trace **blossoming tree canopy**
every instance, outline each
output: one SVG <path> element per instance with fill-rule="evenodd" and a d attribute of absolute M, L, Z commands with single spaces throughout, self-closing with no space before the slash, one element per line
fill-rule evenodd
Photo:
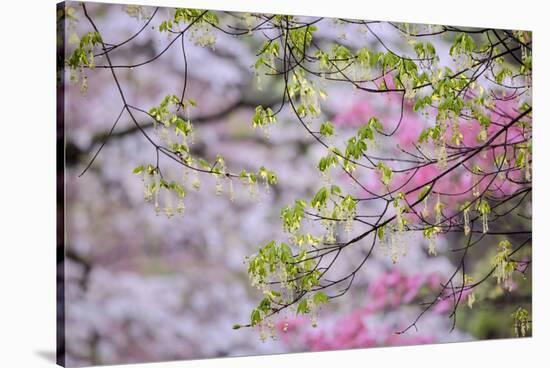
<path fill-rule="evenodd" d="M 422 303 L 423 310 L 398 332 L 408 331 L 432 307 L 455 317 L 462 300 L 472 308 L 490 284 L 510 294 L 531 263 L 531 230 L 530 217 L 532 178 L 531 32 L 277 15 L 215 12 L 192 9 L 172 9 L 162 15 L 138 13 L 145 25 L 138 33 L 150 26 L 169 40 L 165 49 L 155 55 L 132 64 L 117 64 L 110 53 L 132 39 L 114 45 L 82 4 L 82 11 L 90 29 L 88 33 L 77 35 L 79 40 L 65 62 L 73 80 L 87 90 L 89 69 L 107 69 L 120 99 L 120 111 L 104 144 L 123 114 L 128 117 L 156 152 L 149 162 L 136 162 L 133 173 L 143 181 L 145 200 L 166 217 L 185 213 L 185 198 L 204 188 L 205 177 L 215 180 L 211 201 L 234 200 L 235 191 L 243 189 L 256 197 L 260 186 L 276 189 L 280 179 L 268 164 L 256 167 L 235 167 L 220 154 L 212 158 L 202 157 L 195 145 L 195 124 L 192 113 L 202 102 L 187 94 L 188 66 L 186 46 L 190 43 L 215 50 L 218 34 L 230 35 L 256 50 L 256 56 L 247 71 L 256 76 L 256 89 L 273 88 L 276 96 L 270 105 L 256 105 L 247 128 L 261 130 L 266 141 L 273 126 L 298 125 L 306 139 L 312 139 L 321 151 L 317 166 L 320 178 L 317 190 L 306 198 L 297 198 L 280 210 L 280 235 L 245 258 L 251 285 L 258 288 L 262 296 L 250 313 L 250 320 L 235 324 L 233 328 L 258 327 L 263 337 L 268 330 L 287 330 L 289 321 L 297 315 L 309 315 L 315 326 L 317 313 L 337 298 L 346 298 L 356 276 L 367 268 L 374 251 L 380 250 L 394 263 L 401 262 L 410 247 L 425 247 L 430 257 L 454 256 L 455 271 L 429 286 L 431 301 Z M 119 81 L 120 73 L 153 63 L 171 47 L 180 47 L 183 69 L 181 88 L 166 96 L 154 106 L 135 106 Z M 530 324 L 529 313 L 521 307 L 513 316 L 518 334 L 525 334 Z M 334 87 L 353 89 L 358 99 L 350 102 L 339 99 Z M 420 277 L 410 293 L 400 294 L 399 301 L 412 302 L 425 279 Z M 447 237 L 455 239 L 456 247 L 442 253 L 436 240 Z M 474 270 L 481 245 L 488 257 Z M 142 118 L 152 123 L 153 134 L 141 125 Z M 359 34 L 361 42 L 348 42 L 346 35 Z M 101 151 L 102 145 L 81 174 L 85 174 Z M 163 169 L 165 161 L 179 166 L 178 170 Z M 321 343 L 312 336 L 308 343 L 318 349 Z M 511 217 L 525 219 L 509 227 Z M 367 308 L 363 313 L 371 313 L 381 306 Z M 322 344 L 338 345 L 333 340 L 323 340 Z"/>

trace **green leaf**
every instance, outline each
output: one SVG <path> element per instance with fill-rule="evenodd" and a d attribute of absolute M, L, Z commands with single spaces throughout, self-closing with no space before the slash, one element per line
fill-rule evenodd
<path fill-rule="evenodd" d="M 265 314 L 269 313 L 269 312 L 271 308 L 271 300 L 267 297 L 263 299 L 262 300 L 258 308 L 261 311 Z M 271 255 L 270 263 L 274 263 L 275 259 L 274 261 L 273 257 L 276 254 L 272 251 L 276 251 L 276 248 L 274 247 L 275 243 L 273 243 L 273 247 L 269 249 L 271 250 L 270 257 Z"/>
<path fill-rule="evenodd" d="M 341 194 L 342 192 L 340 187 L 336 185 L 331 185 L 331 194 Z"/>
<path fill-rule="evenodd" d="M 377 230 L 377 235 L 379 240 L 382 241 L 383 241 L 385 233 L 385 226 L 380 226 Z"/>
<path fill-rule="evenodd" d="M 202 169 L 206 170 L 210 170 L 211 169 L 211 165 L 205 160 L 201 158 L 199 158 L 199 165 L 200 165 Z"/>
<path fill-rule="evenodd" d="M 276 117 L 274 111 L 270 108 L 265 108 L 259 104 L 255 109 L 255 113 L 252 120 L 253 127 L 262 127 L 269 124 L 274 124 L 276 121 Z"/>
<path fill-rule="evenodd" d="M 170 189 L 170 185 L 169 184 L 165 179 L 161 178 L 159 182 L 160 186 L 160 188 Z"/>
<path fill-rule="evenodd" d="M 333 124 L 329 121 L 322 123 L 320 127 L 320 134 L 326 137 L 332 136 L 334 133 L 334 128 Z"/>
<path fill-rule="evenodd" d="M 418 196 L 418 199 L 421 200 L 425 199 L 425 197 L 427 197 L 429 192 L 431 188 L 431 185 L 427 185 L 423 187 Z"/>
<path fill-rule="evenodd" d="M 383 127 L 380 121 L 375 117 L 371 117 L 369 120 L 368 125 L 370 128 L 380 132 L 383 130 Z"/>
<path fill-rule="evenodd" d="M 361 139 L 362 140 L 366 139 L 373 140 L 374 138 L 374 133 L 369 125 L 363 125 L 360 129 L 359 128 L 358 135 Z"/>
<path fill-rule="evenodd" d="M 251 316 L 251 324 L 252 326 L 256 326 L 260 321 L 261 323 L 261 314 L 259 309 L 256 308 L 252 311 Z"/>
<path fill-rule="evenodd" d="M 386 165 L 382 162 L 379 162 L 378 166 L 377 166 L 381 174 L 381 179 L 384 184 L 385 185 L 389 185 L 391 182 L 393 174 L 393 171 Z"/>
<path fill-rule="evenodd" d="M 171 181 L 170 187 L 178 196 L 180 198 L 184 198 L 186 193 L 184 187 L 180 184 L 174 181 L 172 183 Z"/>
<path fill-rule="evenodd" d="M 325 206 L 329 195 L 329 193 L 326 187 L 323 187 L 317 192 L 311 202 L 311 206 L 316 209 L 320 209 Z"/>
<path fill-rule="evenodd" d="M 142 165 L 139 166 L 135 168 L 134 167 L 133 174 L 138 174 L 142 173 L 145 169 L 146 168 Z"/>
<path fill-rule="evenodd" d="M 313 297 L 313 301 L 315 305 L 326 304 L 328 303 L 328 297 L 324 292 L 320 291 L 318 291 Z"/>
<path fill-rule="evenodd" d="M 297 314 L 306 314 L 308 311 L 307 301 L 306 299 L 302 299 L 298 305 L 297 310 Z"/>
<path fill-rule="evenodd" d="M 449 52 L 452 57 L 458 54 L 465 53 L 470 53 L 475 50 L 476 46 L 475 42 L 471 36 L 465 33 L 459 33 L 456 37 L 451 47 Z"/>

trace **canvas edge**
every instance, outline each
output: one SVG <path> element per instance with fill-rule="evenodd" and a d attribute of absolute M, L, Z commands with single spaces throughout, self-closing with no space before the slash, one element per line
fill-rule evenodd
<path fill-rule="evenodd" d="M 65 126 L 65 80 L 64 71 L 65 49 L 66 36 L 65 31 L 65 19 L 62 15 L 67 4 L 63 1 L 56 4 L 56 71 L 56 271 L 56 364 L 65 367 L 66 365 L 65 343 L 66 335 L 65 330 L 66 326 L 65 321 L 65 171 L 65 134 L 64 130 Z"/>

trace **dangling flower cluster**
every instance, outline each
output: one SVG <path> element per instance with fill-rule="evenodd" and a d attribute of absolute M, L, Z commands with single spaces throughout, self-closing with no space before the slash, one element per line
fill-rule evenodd
<path fill-rule="evenodd" d="M 215 191 L 216 196 L 221 196 L 223 193 L 223 187 L 220 179 L 218 175 L 216 178 L 216 182 Z"/>
<path fill-rule="evenodd" d="M 437 85 L 442 78 L 443 76 L 443 72 L 442 70 L 438 68 L 433 68 L 436 70 L 432 70 L 431 74 L 430 75 L 430 82 L 433 86 L 437 86 Z"/>
<path fill-rule="evenodd" d="M 212 26 L 203 24 L 203 25 L 196 27 L 191 28 L 189 38 L 198 46 L 214 48 L 216 41 L 216 34 L 213 30 Z"/>
<path fill-rule="evenodd" d="M 147 172 L 139 167 L 134 170 L 135 174 L 143 173 L 142 180 L 144 184 L 144 201 L 149 202 L 153 200 L 153 189 L 156 185 L 156 170 L 152 170 L 148 167 Z"/>
<path fill-rule="evenodd" d="M 463 221 L 464 233 L 467 237 L 469 234 L 471 230 L 469 213 L 471 205 L 470 202 L 465 202 L 460 208 L 463 214 Z"/>
<path fill-rule="evenodd" d="M 434 206 L 435 220 L 435 224 L 437 225 L 441 224 L 442 220 L 443 210 L 445 206 L 444 203 L 442 203 L 440 199 L 440 195 L 438 192 L 437 197 L 437 201 L 435 205 Z"/>
<path fill-rule="evenodd" d="M 138 20 L 141 20 L 150 18 L 150 14 L 147 13 L 145 8 L 143 6 L 137 5 L 125 5 L 124 10 L 130 17 L 135 18 Z"/>
<path fill-rule="evenodd" d="M 235 194 L 233 185 L 233 181 L 231 178 L 229 181 L 229 188 L 228 193 L 230 201 L 233 202 L 235 201 Z"/>
<path fill-rule="evenodd" d="M 200 190 L 201 184 L 201 183 L 198 172 L 196 171 L 195 170 L 194 176 L 192 181 L 192 185 L 195 190 Z"/>
<path fill-rule="evenodd" d="M 460 126 L 458 122 L 458 117 L 455 113 L 452 125 L 452 139 L 451 137 L 452 143 L 456 146 L 460 146 L 464 138 L 463 134 L 460 130 Z"/>
<path fill-rule="evenodd" d="M 174 17 L 168 20 L 163 21 L 159 26 L 159 32 L 172 31 L 172 32 L 177 31 L 180 22 L 194 25 L 189 30 L 189 38 L 197 45 L 204 47 L 214 47 L 216 40 L 216 35 L 213 27 L 218 24 L 219 20 L 214 12 L 195 9 L 178 8 L 175 12 Z"/>
<path fill-rule="evenodd" d="M 526 159 L 525 164 L 525 180 L 529 182 L 531 181 L 531 171 L 529 161 L 530 160 Z"/>
<path fill-rule="evenodd" d="M 296 200 L 294 206 L 286 205 L 281 211 L 281 218 L 283 222 L 283 230 L 288 233 L 292 242 L 295 243 L 297 242 L 296 238 L 301 227 L 302 219 L 304 218 L 305 208 L 307 207 L 307 203 L 302 200 Z"/>
<path fill-rule="evenodd" d="M 320 215 L 322 216 L 321 223 L 325 229 L 324 238 L 326 243 L 332 243 L 336 241 L 335 233 L 336 227 L 336 221 L 332 219 L 332 215 L 334 211 L 332 211 L 327 207 L 323 207 L 320 211 Z"/>
<path fill-rule="evenodd" d="M 242 180 L 243 184 L 247 186 L 249 194 L 252 199 L 256 199 L 258 196 L 257 180 L 257 176 L 253 173 L 243 170 L 240 175 L 240 176 Z"/>
<path fill-rule="evenodd" d="M 269 170 L 262 166 L 259 170 L 257 174 L 252 172 L 248 172 L 243 169 L 239 175 L 244 185 L 248 186 L 248 190 L 249 194 L 253 199 L 257 198 L 259 193 L 258 188 L 258 180 L 260 179 L 264 181 L 265 188 L 267 193 L 269 193 L 269 187 L 277 183 L 278 179 L 274 172 Z M 229 191 L 232 191 L 231 187 Z M 231 200 L 231 193 L 230 198 Z"/>
<path fill-rule="evenodd" d="M 476 164 L 472 170 L 474 174 L 471 175 L 471 179 L 472 195 L 474 198 L 478 198 L 480 196 L 479 183 L 480 185 L 477 175 L 473 175 L 481 172 L 481 170 Z"/>
<path fill-rule="evenodd" d="M 437 166 L 441 169 L 447 167 L 447 151 L 446 144 L 445 140 L 443 138 L 439 139 L 434 142 L 437 155 Z"/>
<path fill-rule="evenodd" d="M 320 99 L 324 99 L 325 95 L 323 91 L 315 86 L 312 82 L 305 78 L 305 72 L 301 69 L 297 69 L 292 75 L 292 81 L 290 82 L 288 87 L 290 96 L 292 99 L 295 95 L 299 95 L 299 104 L 296 109 L 298 115 L 303 118 L 307 116 L 317 117 L 321 114 Z M 307 123 L 309 123 L 308 119 Z"/>
<path fill-rule="evenodd" d="M 437 226 L 433 226 L 433 227 L 426 228 L 423 232 L 424 238 L 428 240 L 428 251 L 429 255 L 435 256 L 437 255 L 436 246 L 436 235 L 441 232 L 441 228 Z"/>
<path fill-rule="evenodd" d="M 266 318 L 261 321 L 257 324 L 257 326 L 259 331 L 259 335 L 260 341 L 264 342 L 268 341 L 267 340 L 269 336 L 272 340 L 277 340 L 277 335 L 274 322 L 272 317 L 264 317 Z"/>
<path fill-rule="evenodd" d="M 516 263 L 508 258 L 511 254 L 511 244 L 508 240 L 500 241 L 497 247 L 498 251 L 493 259 L 492 263 L 495 268 L 493 276 L 497 279 L 497 283 L 500 284 L 503 282 L 507 285 L 507 282 L 511 277 L 515 269 Z M 510 284 L 508 284 L 508 288 L 512 288 Z"/>
<path fill-rule="evenodd" d="M 221 180 L 222 177 L 226 177 L 226 170 L 225 161 L 223 157 L 217 154 L 215 162 L 211 170 L 216 179 L 215 190 L 215 194 L 220 197 L 223 193 L 223 186 Z"/>
<path fill-rule="evenodd" d="M 135 168 L 133 172 L 135 174 L 143 174 L 142 180 L 144 184 L 144 197 L 145 201 L 150 201 L 154 200 L 154 208 L 157 215 L 161 213 L 161 198 L 163 203 L 165 215 L 169 218 L 174 215 L 174 210 L 172 202 L 172 197 L 175 196 L 178 201 L 176 212 L 183 215 L 185 206 L 183 202 L 186 192 L 183 186 L 175 181 L 167 182 L 160 174 L 159 168 L 150 164 L 146 166 L 141 165 Z M 162 198 L 161 197 L 161 192 L 163 193 Z"/>
<path fill-rule="evenodd" d="M 329 209 L 328 205 L 331 194 L 340 193 L 340 188 L 336 186 L 332 186 L 331 188 L 323 187 L 315 194 L 310 204 L 312 209 L 317 210 L 321 218 L 321 223 L 325 229 L 325 233 L 324 238 L 327 243 L 331 243 L 336 241 L 335 234 L 335 228 L 341 209 L 336 205 L 331 209 Z"/>
<path fill-rule="evenodd" d="M 406 245 L 403 238 L 399 232 L 394 226 L 382 226 L 377 229 L 377 236 L 379 240 L 380 245 L 384 255 L 389 256 L 394 264 L 398 261 L 400 255 L 406 256 L 407 250 Z"/>
<path fill-rule="evenodd" d="M 354 66 L 353 71 L 353 75 L 355 80 L 366 80 L 371 78 L 372 74 L 372 70 L 371 66 L 372 60 L 372 56 L 371 52 L 368 48 L 364 47 L 364 48 L 359 49 L 356 55 L 356 62 L 352 65 Z"/>
<path fill-rule="evenodd" d="M 525 80 L 525 84 L 528 88 L 528 91 L 531 91 L 532 81 L 531 65 L 532 61 L 532 52 L 526 47 L 526 43 L 530 42 L 531 37 L 529 31 L 514 31 L 514 35 L 521 43 L 520 47 L 521 49 L 521 55 L 522 65 L 520 69 L 520 73 L 524 74 Z"/>
<path fill-rule="evenodd" d="M 517 337 L 522 337 L 526 336 L 530 326 L 530 320 L 529 313 L 525 308 L 519 307 L 517 311 L 512 314 L 512 317 L 514 321 L 514 330 Z"/>
<path fill-rule="evenodd" d="M 81 36 L 78 45 L 67 60 L 66 62 L 70 69 L 70 78 L 71 82 L 77 82 L 79 78 L 76 72 L 78 70 L 81 77 L 81 85 L 80 89 L 82 94 L 86 93 L 88 87 L 87 78 L 85 72 L 85 68 L 93 69 L 95 67 L 94 54 L 94 47 L 102 45 L 102 40 L 100 34 L 97 32 L 89 32 Z"/>
<path fill-rule="evenodd" d="M 320 291 L 314 293 L 313 289 L 319 286 L 321 272 L 317 269 L 315 260 L 310 258 L 304 245 L 318 242 L 320 240 L 308 235 L 300 234 L 297 239 L 299 250 L 294 256 L 289 245 L 282 243 L 278 244 L 271 241 L 261 248 L 258 253 L 248 259 L 248 273 L 252 284 L 261 291 L 264 297 L 257 307 L 252 312 L 250 326 L 259 326 L 260 332 L 266 338 L 266 329 L 272 330 L 271 316 L 283 305 L 287 305 L 298 314 L 304 314 L 311 313 L 312 325 L 316 325 L 319 306 L 328 302 L 328 297 Z M 241 328 L 237 324 L 234 328 Z"/>
<path fill-rule="evenodd" d="M 356 214 L 356 202 L 351 195 L 347 195 L 341 202 L 342 215 L 345 220 L 345 225 L 344 229 L 347 234 L 350 234 L 353 229 L 353 226 Z"/>
<path fill-rule="evenodd" d="M 477 203 L 477 205 L 476 209 L 479 213 L 481 217 L 482 221 L 482 230 L 484 234 L 488 232 L 488 216 L 491 212 L 491 208 L 488 202 L 484 199 L 479 199 Z"/>
<path fill-rule="evenodd" d="M 85 76 L 83 69 L 81 72 L 82 76 L 83 75 L 81 83 L 80 90 L 81 94 L 86 94 L 86 93 L 88 89 L 88 78 L 86 74 Z"/>
<path fill-rule="evenodd" d="M 423 207 L 422 211 L 421 213 L 423 217 L 425 217 L 429 216 L 430 212 L 429 210 L 428 203 L 429 196 L 425 196 L 423 200 L 422 199 Z"/>
<path fill-rule="evenodd" d="M 177 214 L 182 215 L 183 217 L 185 210 L 185 206 L 183 198 L 183 196 L 178 196 L 178 200 L 176 210 Z"/>
<path fill-rule="evenodd" d="M 430 191 L 433 186 L 431 185 L 426 185 L 420 192 L 418 196 L 418 200 L 422 200 L 423 208 L 421 212 L 421 215 L 425 218 L 429 216 L 430 212 L 428 204 L 429 199 L 430 195 Z"/>
<path fill-rule="evenodd" d="M 270 193 L 270 188 L 271 186 L 276 184 L 278 180 L 275 174 L 271 171 L 267 169 L 263 166 L 261 166 L 258 172 L 258 176 L 262 181 L 263 179 L 264 183 L 265 193 Z"/>
<path fill-rule="evenodd" d="M 394 227 L 389 228 L 389 252 L 391 259 L 394 264 L 398 262 L 399 256 L 406 256 L 407 250 L 406 244 L 404 240 L 403 233 Z"/>
<path fill-rule="evenodd" d="M 408 74 L 404 73 L 400 75 L 400 80 L 402 84 L 405 91 L 404 96 L 404 98 L 409 99 L 413 99 L 416 94 L 416 90 L 412 87 L 414 87 L 414 80 Z"/>
<path fill-rule="evenodd" d="M 252 124 L 254 129 L 258 128 L 262 130 L 265 138 L 269 139 L 269 127 L 276 123 L 276 116 L 273 110 L 269 107 L 265 108 L 259 104 L 255 109 L 255 113 L 252 119 Z"/>

